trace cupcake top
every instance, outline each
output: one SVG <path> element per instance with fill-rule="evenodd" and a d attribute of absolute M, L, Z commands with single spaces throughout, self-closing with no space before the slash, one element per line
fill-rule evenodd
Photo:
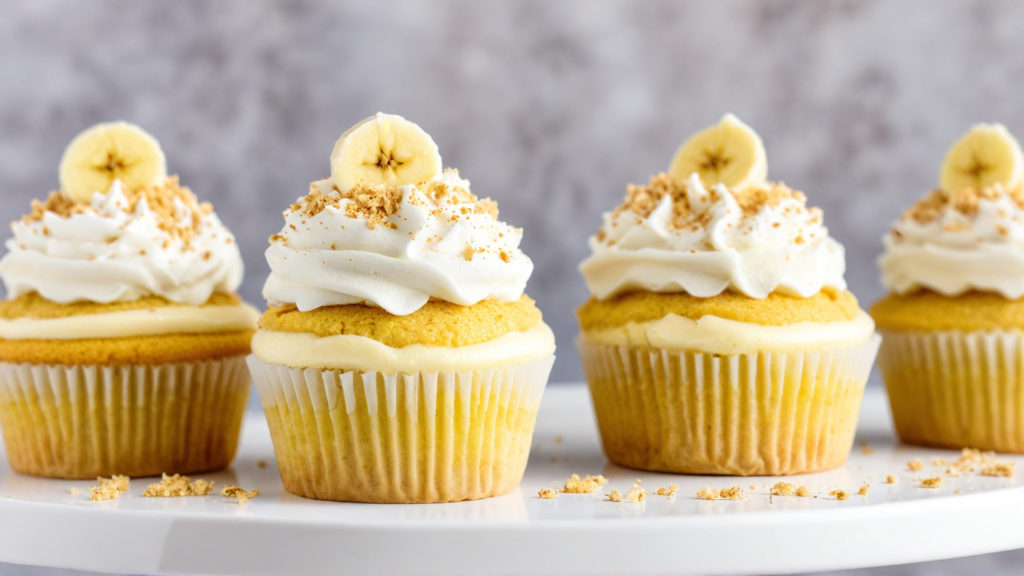
<path fill-rule="evenodd" d="M 60 191 L 52 192 L 45 201 L 33 201 L 31 212 L 11 224 L 13 237 L 5 243 L 9 253 L 0 260 L 0 273 L 10 300 L 35 291 L 45 299 L 62 304 L 83 301 L 107 303 L 157 296 L 173 302 L 199 306 L 208 301 L 213 293 L 235 293 L 243 276 L 243 262 L 232 233 L 221 223 L 209 203 L 202 203 L 174 177 L 167 177 L 165 157 L 157 141 L 142 129 L 126 122 L 98 124 L 77 136 L 66 149 L 60 165 Z"/>
<path fill-rule="evenodd" d="M 264 287 L 264 296 L 272 307 L 294 304 L 302 312 L 326 306 L 362 303 L 379 307 L 394 315 L 411 315 L 433 298 L 468 307 L 484 300 L 511 302 L 521 298 L 534 265 L 519 248 L 523 231 L 498 220 L 497 203 L 471 194 L 470 184 L 454 170 L 443 170 L 436 144 L 419 126 L 398 116 L 378 113 L 353 127 L 340 138 L 331 156 L 332 177 L 311 183 L 309 193 L 299 198 L 284 212 L 285 224 L 279 233 L 271 236 L 266 255 L 272 271 Z"/>
<path fill-rule="evenodd" d="M 647 185 L 629 185 L 622 205 L 603 215 L 603 224 L 590 241 L 592 254 L 579 266 L 590 291 L 599 301 L 628 291 L 683 292 L 698 297 L 713 297 L 728 290 L 761 300 L 774 292 L 807 298 L 826 288 L 846 290 L 844 247 L 828 235 L 820 208 L 807 208 L 804 194 L 767 179 L 767 162 L 760 136 L 729 113 L 719 123 L 693 136 L 680 147 L 668 172 L 652 177 Z"/>
<path fill-rule="evenodd" d="M 1024 298 L 1024 155 L 1018 142 L 1001 124 L 979 124 L 972 127 L 947 153 L 940 172 L 940 185 L 908 209 L 883 238 L 885 251 L 879 260 L 883 283 L 891 292 L 901 295 L 925 289 L 947 296 L 954 296 L 973 290 L 995 292 L 1009 299 Z"/>

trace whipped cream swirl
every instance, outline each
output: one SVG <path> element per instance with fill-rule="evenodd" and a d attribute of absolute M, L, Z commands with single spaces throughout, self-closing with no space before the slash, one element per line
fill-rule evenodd
<path fill-rule="evenodd" d="M 828 235 L 820 210 L 806 207 L 804 195 L 779 185 L 767 185 L 763 189 L 733 193 L 720 184 L 707 191 L 695 173 L 683 186 L 664 175 L 654 178 L 650 187 L 632 187 L 625 206 L 603 215 L 604 222 L 597 235 L 590 239 L 592 254 L 579 267 L 592 294 L 600 300 L 635 289 L 656 292 L 685 292 L 698 297 L 711 297 L 730 289 L 754 298 L 766 298 L 772 291 L 808 298 L 826 287 L 846 289 L 844 247 Z"/>
<path fill-rule="evenodd" d="M 346 196 L 337 193 L 330 179 L 312 183 L 309 196 L 301 198 L 284 213 L 285 227 L 273 237 L 265 255 L 272 270 L 262 292 L 271 306 L 294 304 L 303 312 L 324 306 L 363 303 L 378 306 L 395 315 L 413 314 L 432 297 L 466 306 L 485 300 L 512 301 L 519 299 L 533 270 L 533 262 L 518 248 L 523 231 L 497 220 L 496 210 L 488 210 L 489 200 L 479 201 L 469 193 L 469 183 L 452 170 L 421 186 L 407 185 L 397 189 L 377 189 Z"/>
<path fill-rule="evenodd" d="M 1009 299 L 1024 298 L 1024 198 L 1006 193 L 999 189 L 986 189 L 979 194 L 971 190 L 962 191 L 947 199 L 936 191 L 920 202 L 892 226 L 889 233 L 883 237 L 885 252 L 879 259 L 883 284 L 895 294 L 904 294 L 923 287 L 947 296 L 954 296 L 970 290 L 994 291 Z"/>
<path fill-rule="evenodd" d="M 37 205 L 37 213 L 12 223 L 13 237 L 5 243 L 9 253 L 0 260 L 0 273 L 10 299 L 35 290 L 46 299 L 63 304 L 79 301 L 108 302 L 133 300 L 154 294 L 171 301 L 192 305 L 204 304 L 214 292 L 234 293 L 240 285 L 243 275 L 243 263 L 234 237 L 207 205 L 198 204 L 187 189 L 178 188 L 174 179 L 159 206 L 152 206 L 146 195 L 136 196 L 123 189 L 120 181 L 115 181 L 107 193 L 94 193 L 91 203 L 71 205 L 70 201 L 60 202 L 66 210 L 59 214 L 45 204 Z"/>

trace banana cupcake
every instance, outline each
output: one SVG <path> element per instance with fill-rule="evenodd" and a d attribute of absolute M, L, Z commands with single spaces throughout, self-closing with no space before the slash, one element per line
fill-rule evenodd
<path fill-rule="evenodd" d="M 646 186 L 630 184 L 622 204 L 604 215 L 604 223 L 590 242 L 592 253 L 579 267 L 593 297 L 577 311 L 582 331 L 578 343 L 606 455 L 615 463 L 638 469 L 692 474 L 781 475 L 819 471 L 842 465 L 851 449 L 863 389 L 879 343 L 872 321 L 846 288 L 844 248 L 827 233 L 820 209 L 806 207 L 806 196 L 782 184 L 767 181 L 767 163 L 761 137 L 730 114 L 717 124 L 693 136 L 679 148 L 667 174 L 654 175 Z"/>
<path fill-rule="evenodd" d="M 940 170 L 939 186 L 907 210 L 884 237 L 885 251 L 879 261 L 883 283 L 890 293 L 872 306 L 871 313 L 885 339 L 878 359 L 888 393 L 894 422 L 901 439 L 909 443 L 958 448 L 969 447 L 1007 452 L 1024 452 L 1024 190 L 1024 155 L 1017 140 L 1000 124 L 979 124 L 971 128 L 948 152 Z"/>
<path fill-rule="evenodd" d="M 8 298 L 0 304 L 0 424 L 11 466 L 20 473 L 61 478 L 92 478 L 115 474 L 141 476 L 214 470 L 228 465 L 233 458 L 251 383 L 245 363 L 259 313 L 236 296 L 244 268 L 234 238 L 207 203 L 202 203 L 174 177 L 167 177 L 165 157 L 157 140 L 137 126 L 120 122 L 96 125 L 77 136 L 66 149 L 59 168 L 60 190 L 32 204 L 31 212 L 11 224 L 13 233 L 0 267 Z"/>
<path fill-rule="evenodd" d="M 506 494 L 519 484 L 527 461 L 537 410 L 554 358 L 554 336 L 524 289 L 534 265 L 518 247 L 523 232 L 498 220 L 497 204 L 471 194 L 468 181 L 442 166 L 436 143 L 418 126 L 398 116 L 378 114 L 352 127 L 338 141 L 331 156 L 332 177 L 311 183 L 309 192 L 284 211 L 285 227 L 271 238 L 266 255 L 272 271 L 263 290 L 270 307 L 260 320 L 249 362 L 267 418 L 285 488 L 296 495 L 327 500 L 396 503 L 464 501 Z"/>

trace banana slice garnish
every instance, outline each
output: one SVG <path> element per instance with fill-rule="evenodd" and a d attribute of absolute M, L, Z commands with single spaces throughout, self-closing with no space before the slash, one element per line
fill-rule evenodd
<path fill-rule="evenodd" d="M 74 201 L 89 202 L 95 192 L 106 193 L 116 179 L 129 189 L 143 188 L 167 180 L 166 159 L 158 141 L 151 135 L 136 125 L 125 122 L 111 122 L 98 124 L 82 132 L 73 139 L 64 151 L 59 167 L 59 178 L 61 190 Z"/>
<path fill-rule="evenodd" d="M 948 195 L 965 188 L 979 189 L 999 184 L 1006 191 L 1018 189 L 1024 180 L 1024 154 L 1019 143 L 1003 125 L 979 123 L 975 125 L 950 148 L 943 162 L 939 177 L 940 188 Z"/>
<path fill-rule="evenodd" d="M 379 113 L 352 127 L 338 139 L 331 156 L 332 176 L 336 185 L 344 193 L 359 185 L 380 185 L 399 186 L 426 182 L 440 175 L 443 168 L 437 146 L 430 136 L 417 125 L 399 116 Z"/>
<path fill-rule="evenodd" d="M 669 169 L 669 175 L 680 181 L 686 181 L 693 173 L 697 173 L 702 183 L 706 188 L 720 183 L 733 190 L 740 190 L 756 184 L 763 184 L 767 179 L 767 160 L 762 140 L 755 131 L 731 114 L 725 114 L 718 124 L 705 129 L 691 137 L 678 149 Z"/>

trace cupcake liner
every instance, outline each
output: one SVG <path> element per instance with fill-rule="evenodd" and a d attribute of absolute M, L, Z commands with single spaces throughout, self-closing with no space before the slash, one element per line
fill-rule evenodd
<path fill-rule="evenodd" d="M 990 331 L 884 332 L 885 343 L 880 350 L 879 363 L 888 393 L 894 422 L 901 440 L 910 443 L 955 448 L 969 447 L 995 451 L 1024 453 L 1024 331 Z"/>
<path fill-rule="evenodd" d="M 63 478 L 92 478 L 116 474 L 138 476 L 209 471 L 227 466 L 234 456 L 251 383 L 242 355 L 222 359 L 191 363 L 156 365 L 81 365 L 77 366 L 0 363 L 0 419 L 7 455 L 13 469 L 24 474 Z"/>
<path fill-rule="evenodd" d="M 295 494 L 315 499 L 387 503 L 444 502 L 477 499 L 504 494 L 514 489 L 522 479 L 531 445 L 532 434 L 541 397 L 554 361 L 554 355 L 536 362 L 479 371 L 401 374 L 292 367 L 264 363 L 252 355 L 247 359 L 267 418 L 285 489 Z"/>
<path fill-rule="evenodd" d="M 881 339 L 876 335 L 860 346 L 791 353 L 765 353 L 727 356 L 700 352 L 596 345 L 579 339 L 578 343 L 606 455 L 615 463 L 636 469 L 693 474 L 753 475 L 788 475 L 836 468 L 846 460 L 851 447 L 864 388 Z"/>

